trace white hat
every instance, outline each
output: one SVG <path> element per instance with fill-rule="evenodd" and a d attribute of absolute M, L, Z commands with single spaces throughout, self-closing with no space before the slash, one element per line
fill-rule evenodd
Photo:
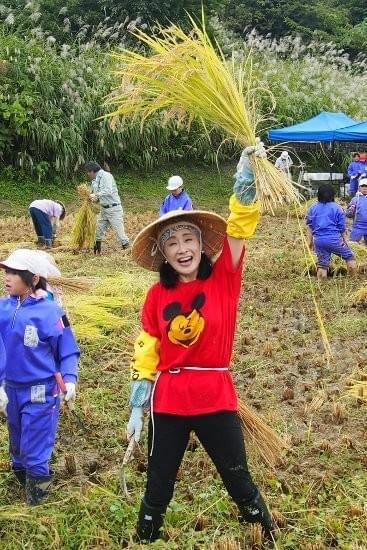
<path fill-rule="evenodd" d="M 169 178 L 168 183 L 167 190 L 172 191 L 176 190 L 182 186 L 183 186 L 183 180 L 180 176 L 174 175 Z"/>
<path fill-rule="evenodd" d="M 0 268 L 6 268 L 24 271 L 30 271 L 32 274 L 37 275 L 46 279 L 50 276 L 62 276 L 56 265 L 54 259 L 47 253 L 40 251 L 25 249 L 18 249 L 11 253 L 8 258 L 0 263 Z"/>
<path fill-rule="evenodd" d="M 287 159 L 289 155 L 287 151 L 283 151 L 281 154 L 281 158 L 283 159 Z"/>
<path fill-rule="evenodd" d="M 367 177 L 362 177 L 359 181 L 359 186 L 367 186 Z"/>

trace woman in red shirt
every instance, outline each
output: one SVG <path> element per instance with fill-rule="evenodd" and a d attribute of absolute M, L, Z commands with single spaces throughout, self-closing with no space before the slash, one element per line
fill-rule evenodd
<path fill-rule="evenodd" d="M 160 272 L 160 282 L 152 286 L 148 292 L 142 311 L 142 330 L 135 343 L 135 350 L 131 366 L 132 389 L 130 403 L 132 410 L 127 429 L 128 436 L 139 440 L 143 424 L 144 408 L 151 406 L 148 440 L 149 452 L 147 484 L 139 515 L 137 533 L 139 540 L 152 541 L 158 538 L 164 514 L 173 494 L 175 479 L 189 439 L 190 431 L 194 432 L 213 461 L 230 495 L 238 505 L 241 519 L 250 523 L 260 523 L 267 537 L 272 538 L 273 526 L 270 514 L 248 470 L 241 426 L 237 413 L 237 398 L 229 368 L 231 358 L 240 290 L 245 239 L 254 233 L 259 217 L 259 205 L 255 200 L 255 185 L 248 154 L 264 155 L 263 145 L 244 150 L 237 169 L 234 193 L 230 200 L 230 215 L 227 222 L 216 213 L 200 211 L 178 211 L 169 213 L 145 228 L 136 238 L 132 251 L 135 261 L 145 268 Z"/>

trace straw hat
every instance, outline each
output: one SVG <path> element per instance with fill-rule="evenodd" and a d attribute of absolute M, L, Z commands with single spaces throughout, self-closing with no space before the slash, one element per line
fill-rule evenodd
<path fill-rule="evenodd" d="M 214 257 L 222 248 L 226 232 L 227 222 L 220 216 L 212 212 L 196 210 L 192 211 L 187 211 L 177 210 L 168 213 L 147 226 L 137 236 L 132 247 L 132 256 L 136 263 L 145 268 L 152 271 L 159 271 L 161 265 L 165 258 L 157 246 L 157 237 L 164 227 L 179 222 L 193 223 L 201 229 L 203 250 L 210 257 Z"/>

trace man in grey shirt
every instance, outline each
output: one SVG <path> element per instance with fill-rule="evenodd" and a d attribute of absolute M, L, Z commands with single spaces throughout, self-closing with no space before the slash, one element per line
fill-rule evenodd
<path fill-rule="evenodd" d="M 97 219 L 96 240 L 94 250 L 95 254 L 100 253 L 102 241 L 109 225 L 114 230 L 119 241 L 124 249 L 128 248 L 129 244 L 129 240 L 124 230 L 123 211 L 121 201 L 115 180 L 111 173 L 103 170 L 97 162 L 91 161 L 86 163 L 85 168 L 91 181 L 91 201 L 100 203 L 101 209 Z"/>

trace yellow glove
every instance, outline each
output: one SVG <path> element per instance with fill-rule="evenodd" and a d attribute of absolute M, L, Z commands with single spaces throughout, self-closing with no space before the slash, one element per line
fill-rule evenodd
<path fill-rule="evenodd" d="M 258 201 L 251 204 L 245 205 L 240 203 L 234 194 L 233 194 L 230 199 L 229 203 L 230 215 L 227 221 L 227 235 L 239 239 L 248 239 L 253 235 L 260 217 L 260 204 Z"/>

